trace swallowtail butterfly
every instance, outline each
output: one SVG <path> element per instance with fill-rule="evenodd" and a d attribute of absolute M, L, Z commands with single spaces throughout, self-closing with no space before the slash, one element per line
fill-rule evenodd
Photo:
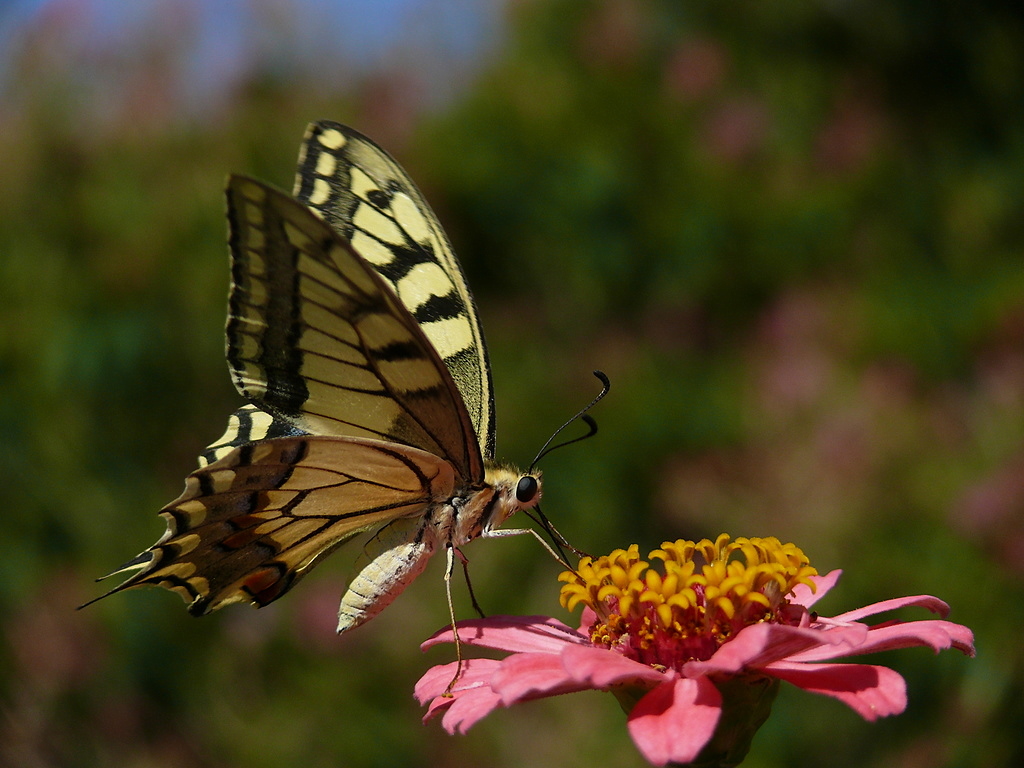
<path fill-rule="evenodd" d="M 474 302 L 445 233 L 413 182 L 385 151 L 351 128 L 325 121 L 307 127 L 292 196 L 246 176 L 231 176 L 227 188 L 231 281 L 226 339 L 228 365 L 236 388 L 249 403 L 232 415 L 226 433 L 206 450 L 180 497 L 161 510 L 168 529 L 159 541 L 115 572 L 132 574 L 108 594 L 146 584 L 160 585 L 183 596 L 192 614 L 204 614 L 236 601 L 262 606 L 280 597 L 329 552 L 360 533 L 371 532 L 340 605 L 338 632 L 358 626 L 378 614 L 422 571 L 434 550 L 447 550 L 449 577 L 458 547 L 475 538 L 524 532 L 497 528 L 516 511 L 535 507 L 541 496 L 540 476 L 494 465 L 494 410 L 488 358 Z"/>

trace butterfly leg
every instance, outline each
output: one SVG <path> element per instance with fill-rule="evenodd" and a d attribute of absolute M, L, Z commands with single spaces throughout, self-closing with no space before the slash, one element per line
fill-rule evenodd
<path fill-rule="evenodd" d="M 444 578 L 446 595 L 457 660 L 456 670 L 443 695 L 445 697 L 451 697 L 453 687 L 461 675 L 463 666 L 463 659 L 451 590 L 451 581 L 454 570 L 456 553 L 465 566 L 467 562 L 464 555 L 449 541 L 446 545 L 446 569 Z"/>
<path fill-rule="evenodd" d="M 453 547 L 455 553 L 462 565 L 465 579 L 471 600 L 471 603 L 480 618 L 486 618 L 486 615 L 479 604 L 475 594 L 469 573 L 468 559 L 458 547 Z"/>
<path fill-rule="evenodd" d="M 457 659 L 456 671 L 443 696 L 450 697 L 452 689 L 461 675 L 463 666 L 463 659 L 451 591 L 451 581 L 454 570 L 456 556 L 460 559 L 465 570 L 474 607 L 483 618 L 483 613 L 480 608 L 473 593 L 468 574 L 468 561 L 459 549 L 449 542 L 446 546 L 447 560 L 445 575 L 445 582 L 446 594 Z M 534 536 L 555 560 L 568 570 L 573 570 L 555 550 L 533 529 L 496 529 L 484 531 L 480 536 L 488 538 L 500 538 L 528 534 Z"/>
<path fill-rule="evenodd" d="M 564 555 L 561 551 L 561 544 L 567 548 L 575 555 L 581 558 L 585 556 L 592 557 L 589 553 L 583 551 L 577 548 L 568 541 L 545 515 L 540 511 L 538 506 L 535 511 L 539 512 L 539 522 L 552 537 L 556 542 L 556 546 L 559 546 L 559 552 Z M 564 563 L 564 558 L 560 558 L 560 562 Z M 531 519 L 537 519 L 530 515 Z"/>
<path fill-rule="evenodd" d="M 525 528 L 523 529 L 498 529 L 488 530 L 481 534 L 482 537 L 489 538 L 498 538 L 528 534 L 534 536 L 549 554 L 561 565 L 568 570 L 574 570 L 536 531 L 532 529 Z"/>

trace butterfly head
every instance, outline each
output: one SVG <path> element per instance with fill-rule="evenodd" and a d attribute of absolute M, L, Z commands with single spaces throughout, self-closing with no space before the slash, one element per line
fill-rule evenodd
<path fill-rule="evenodd" d="M 505 520 L 518 511 L 532 509 L 539 503 L 542 493 L 542 480 L 540 471 L 524 473 L 515 468 L 493 466 L 488 468 L 485 481 L 490 491 L 490 497 L 481 520 L 483 531 L 490 531 L 500 526 Z"/>
<path fill-rule="evenodd" d="M 535 505 L 540 495 L 540 483 L 539 478 L 529 474 L 521 476 L 517 482 L 515 495 L 517 500 L 522 504 L 526 506 L 531 506 Z"/>

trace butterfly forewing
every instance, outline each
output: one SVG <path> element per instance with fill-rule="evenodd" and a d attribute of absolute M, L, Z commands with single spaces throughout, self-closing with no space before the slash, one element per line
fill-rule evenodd
<path fill-rule="evenodd" d="M 306 436 L 268 440 L 233 449 L 224 457 L 188 476 L 184 493 L 162 511 L 169 530 L 155 546 L 121 570 L 140 569 L 114 591 L 146 583 L 161 585 L 184 596 L 193 614 L 203 614 L 239 600 L 263 606 L 283 594 L 322 556 L 353 536 L 402 517 L 417 518 L 429 506 L 449 497 L 455 484 L 451 465 L 430 453 L 369 440 Z"/>
<path fill-rule="evenodd" d="M 256 180 L 232 176 L 228 188 L 232 279 L 227 330 L 228 361 L 238 390 L 261 409 L 307 433 L 374 438 L 422 449 L 448 460 L 464 479 L 482 479 L 483 467 L 472 424 L 455 383 L 424 334 L 380 278 L 331 227 L 295 199 Z"/>
<path fill-rule="evenodd" d="M 459 388 L 485 459 L 494 458 L 493 394 L 485 344 L 471 293 L 450 245 L 438 221 L 411 179 L 383 149 L 353 129 L 333 122 L 323 121 L 309 124 L 301 151 L 294 195 L 319 214 L 385 279 L 439 354 Z"/>

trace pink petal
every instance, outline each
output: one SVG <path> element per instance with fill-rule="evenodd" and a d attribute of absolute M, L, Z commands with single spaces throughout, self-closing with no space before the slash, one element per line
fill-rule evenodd
<path fill-rule="evenodd" d="M 898 673 L 886 667 L 856 664 L 813 664 L 781 662 L 764 667 L 764 672 L 808 691 L 830 696 L 846 704 L 867 720 L 872 721 L 880 717 L 901 713 L 906 707 L 907 702 L 905 681 Z"/>
<path fill-rule="evenodd" d="M 936 652 L 954 647 L 970 656 L 974 656 L 973 633 L 965 626 L 942 620 L 922 620 L 876 626 L 869 629 L 863 642 L 857 645 L 840 648 L 813 648 L 791 655 L 787 661 L 816 661 L 911 647 L 925 646 L 930 647 Z"/>
<path fill-rule="evenodd" d="M 625 658 L 619 654 L 605 649 L 572 645 L 567 645 L 559 656 L 548 654 L 517 654 L 504 659 L 489 683 L 501 695 L 503 704 L 507 706 L 520 701 L 565 693 L 592 689 L 605 690 L 615 685 L 634 685 L 648 687 L 665 682 L 666 675 L 648 666 Z"/>
<path fill-rule="evenodd" d="M 560 656 L 565 669 L 573 679 L 583 684 L 588 688 L 606 689 L 616 685 L 641 685 L 662 684 L 666 679 L 666 674 L 646 665 L 627 658 L 611 650 L 589 646 L 566 646 Z"/>
<path fill-rule="evenodd" d="M 634 707 L 628 718 L 628 729 L 639 750 L 648 761 L 656 765 L 665 765 L 670 762 L 687 763 L 693 760 L 713 735 L 721 712 L 721 695 L 712 682 L 706 678 L 690 679 L 679 678 L 666 682 L 647 693 Z"/>
<path fill-rule="evenodd" d="M 500 697 L 493 690 L 486 686 L 467 691 L 460 695 L 454 697 L 453 703 L 449 705 L 442 718 L 442 725 L 449 734 L 464 733 L 478 721 L 493 711 L 501 705 Z M 429 712 L 426 718 L 432 716 L 433 712 Z"/>
<path fill-rule="evenodd" d="M 458 621 L 459 639 L 463 644 L 485 647 L 512 652 L 539 652 L 558 653 L 566 643 L 589 643 L 587 639 L 554 618 L 541 616 L 496 616 L 485 619 Z M 442 643 L 455 642 L 451 626 L 441 630 L 420 645 L 423 650 Z"/>
<path fill-rule="evenodd" d="M 589 632 L 590 628 L 597 619 L 597 614 L 593 609 L 585 605 L 582 611 L 580 621 L 580 625 L 578 629 L 578 633 L 585 637 L 589 636 Z"/>
<path fill-rule="evenodd" d="M 683 674 L 687 677 L 696 677 L 716 673 L 734 674 L 761 666 L 824 646 L 831 648 L 838 645 L 856 647 L 863 643 L 868 633 L 868 627 L 860 624 L 831 628 L 827 630 L 772 624 L 757 624 L 743 628 L 734 638 L 723 644 L 707 661 L 692 661 L 684 663 Z M 837 654 L 831 650 L 828 659 Z"/>
<path fill-rule="evenodd" d="M 414 695 L 421 705 L 432 699 L 440 697 L 445 693 L 458 667 L 457 661 L 447 664 L 435 666 L 428 670 L 417 683 L 414 690 Z M 462 672 L 452 691 L 456 692 L 487 683 L 500 664 L 500 660 L 486 659 L 464 659 Z"/>
<path fill-rule="evenodd" d="M 797 585 L 793 590 L 794 596 L 790 598 L 792 602 L 808 608 L 812 606 L 829 592 L 835 585 L 842 574 L 842 570 L 838 569 L 821 576 L 810 577 L 816 586 L 816 591 L 812 592 L 810 588 L 802 584 Z"/>
<path fill-rule="evenodd" d="M 520 701 L 584 690 L 591 687 L 573 680 L 566 670 L 559 656 L 551 654 L 516 654 L 503 660 L 491 681 L 492 688 L 500 694 L 502 703 L 507 706 Z"/>
<path fill-rule="evenodd" d="M 449 697 L 444 695 L 458 665 L 454 663 L 434 667 L 425 674 L 417 684 L 415 694 L 421 705 L 431 699 L 427 712 L 423 718 L 424 722 L 443 712 L 442 725 L 451 734 L 464 733 L 479 720 L 501 705 L 500 697 L 491 689 L 487 681 L 501 662 L 489 659 L 471 659 L 463 662 L 463 670 Z"/>
<path fill-rule="evenodd" d="M 944 618 L 948 615 L 950 608 L 945 602 L 935 597 L 927 595 L 917 595 L 908 597 L 896 598 L 871 604 L 867 606 L 832 617 L 836 621 L 855 621 L 870 616 L 908 606 L 923 607 Z"/>

